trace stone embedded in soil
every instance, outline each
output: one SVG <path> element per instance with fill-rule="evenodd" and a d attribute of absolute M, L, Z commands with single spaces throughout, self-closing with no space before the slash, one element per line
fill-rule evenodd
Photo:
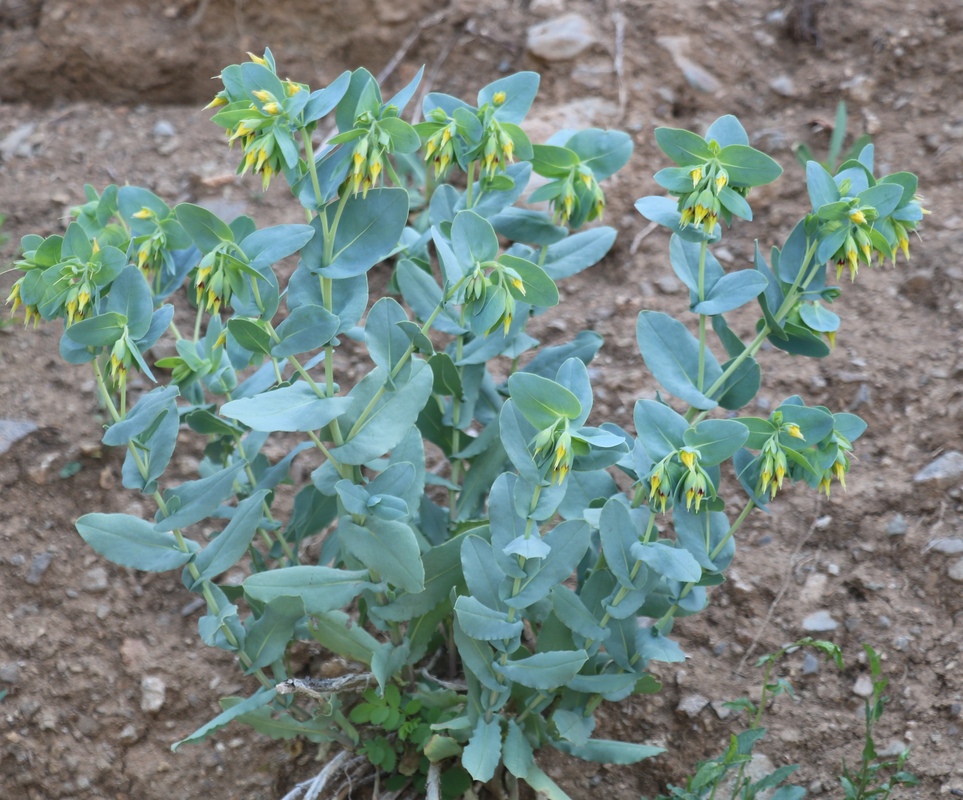
<path fill-rule="evenodd" d="M 34 557 L 32 561 L 25 580 L 29 584 L 34 586 L 39 585 L 46 571 L 52 562 L 53 558 L 52 554 L 46 551 Z"/>
<path fill-rule="evenodd" d="M 166 699 L 166 685 L 160 677 L 154 676 L 145 676 L 141 682 L 142 697 L 140 706 L 142 711 L 150 713 L 157 713 L 163 706 Z"/>
<path fill-rule="evenodd" d="M 527 33 L 527 49 L 533 55 L 546 61 L 560 61 L 573 59 L 596 42 L 596 36 L 592 24 L 584 17 L 574 12 L 531 26 Z"/>
<path fill-rule="evenodd" d="M 793 97 L 796 93 L 795 85 L 791 77 L 787 75 L 780 75 L 770 81 L 769 86 L 774 92 L 784 97 Z"/>
<path fill-rule="evenodd" d="M 0 666 L 0 682 L 11 684 L 17 683 L 19 676 L 19 665 L 15 662 L 11 662 Z"/>
<path fill-rule="evenodd" d="M 802 627 L 805 632 L 829 632 L 837 630 L 838 624 L 829 611 L 821 610 L 806 616 L 802 622 Z"/>
<path fill-rule="evenodd" d="M 698 693 L 692 693 L 682 697 L 676 709 L 677 712 L 685 715 L 691 719 L 695 719 L 709 703 L 709 699 Z"/>
<path fill-rule="evenodd" d="M 825 594 L 828 583 L 828 576 L 822 573 L 814 572 L 807 577 L 804 585 L 800 591 L 799 597 L 800 603 L 809 605 L 818 603 L 822 599 Z"/>
<path fill-rule="evenodd" d="M 946 488 L 963 479 L 963 453 L 953 450 L 943 454 L 917 473 L 913 479 L 914 484 L 934 485 L 940 488 Z"/>
<path fill-rule="evenodd" d="M 155 137 L 172 137 L 176 135 L 176 130 L 174 126 L 170 121 L 162 119 L 155 124 L 152 132 Z"/>
<path fill-rule="evenodd" d="M 109 587 L 109 577 L 105 568 L 101 567 L 95 567 L 85 572 L 81 580 L 81 589 L 84 591 L 94 593 L 106 591 Z"/>
<path fill-rule="evenodd" d="M 886 530 L 887 536 L 901 536 L 907 534 L 908 526 L 905 517 L 898 512 L 890 521 L 887 526 Z"/>
<path fill-rule="evenodd" d="M 801 669 L 802 675 L 809 675 L 818 673 L 820 666 L 820 662 L 812 653 L 806 652 L 804 655 Z"/>
<path fill-rule="evenodd" d="M 690 59 L 687 54 L 689 46 L 689 36 L 658 36 L 655 41 L 666 50 L 682 73 L 687 83 L 695 89 L 708 93 L 715 93 L 721 88 L 721 84 L 714 75 Z"/>
<path fill-rule="evenodd" d="M 726 705 L 727 701 L 717 700 L 710 703 L 712 709 L 720 720 L 724 720 L 728 718 L 733 714 L 733 710 Z"/>
<path fill-rule="evenodd" d="M 957 582 L 963 583 L 963 559 L 960 559 L 952 564 L 948 569 L 947 573 L 949 578 Z"/>
<path fill-rule="evenodd" d="M 873 692 L 873 683 L 871 677 L 868 675 L 864 674 L 859 676 L 853 684 L 852 691 L 855 695 L 866 698 L 872 696 Z"/>
<path fill-rule="evenodd" d="M 37 426 L 33 422 L 25 420 L 16 420 L 0 419 L 0 455 L 6 452 L 15 443 L 37 429 Z"/>
<path fill-rule="evenodd" d="M 942 537 L 930 541 L 925 550 L 926 552 L 931 551 L 937 552 L 948 555 L 954 555 L 963 552 L 963 538 L 955 537 Z"/>

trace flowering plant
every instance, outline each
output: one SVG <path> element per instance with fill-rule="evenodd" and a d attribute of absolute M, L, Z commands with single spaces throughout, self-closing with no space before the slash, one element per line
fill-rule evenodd
<path fill-rule="evenodd" d="M 753 507 L 765 507 L 789 480 L 824 490 L 844 478 L 863 421 L 789 398 L 767 417 L 712 415 L 747 407 L 761 385 L 756 353 L 765 340 L 792 354 L 827 356 L 840 319 L 825 308 L 841 291 L 827 283 L 827 265 L 868 263 L 873 252 L 892 258 L 922 217 L 913 175 L 873 176 L 871 146 L 833 175 L 811 163 L 808 179 L 812 208 L 767 262 L 757 247 L 753 268 L 726 273 L 710 250 L 736 218 L 752 220 L 749 191 L 780 176 L 777 162 L 753 148 L 735 117 L 721 117 L 702 135 L 661 127 L 655 139 L 675 165 L 655 175 L 673 197 L 643 197 L 637 209 L 671 230 L 670 264 L 689 290 L 699 336 L 670 315 L 643 310 L 636 325 L 640 352 L 654 379 L 685 408 L 656 397 L 637 400 L 632 433 L 608 422 L 589 424 L 594 398 L 587 366 L 603 343 L 591 330 L 545 348 L 525 331 L 530 318 L 559 303 L 557 283 L 601 261 L 615 241 L 614 228 L 580 226 L 601 218 L 606 202 L 600 183 L 626 165 L 633 145 L 626 133 L 591 129 L 532 144 L 521 126 L 539 87 L 535 72 L 507 76 L 480 90 L 474 104 L 439 92 L 425 96 L 421 124 L 402 120 L 421 75 L 387 102 L 370 72 L 348 71 L 322 90 L 279 78 L 271 52 L 223 70 L 213 119 L 242 150 L 238 172 L 285 179 L 309 220 L 259 229 L 248 216 L 226 222 L 198 204 L 169 205 L 142 187 L 91 189 L 63 236 L 25 236 L 11 300 L 29 319 L 63 319 L 62 356 L 73 364 L 90 363 L 111 421 L 103 442 L 127 448 L 122 483 L 155 499 L 154 519 L 90 512 L 76 521 L 79 534 L 99 553 L 122 566 L 149 571 L 181 569 L 184 585 L 207 601 L 198 632 L 207 644 L 230 651 L 260 685 L 250 697 L 222 699 L 223 713 L 174 746 L 199 741 L 235 719 L 277 738 L 299 737 L 364 755 L 388 787 L 412 786 L 433 796 L 456 797 L 496 777 L 515 795 L 520 780 L 553 799 L 566 795 L 537 765 L 534 753 L 548 745 L 580 758 L 626 765 L 656 755 L 658 746 L 593 738 L 597 706 L 660 688 L 646 666 L 685 658 L 671 634 L 675 619 L 703 610 L 733 557 L 736 531 Z M 354 665 L 335 680 L 295 674 L 286 654 L 295 640 L 310 640 Z M 207 439 L 197 478 L 177 485 L 167 470 L 181 430 Z M 338 349 L 346 337 L 364 344 L 372 364 L 353 386 L 339 383 Z M 725 314 L 757 299 L 763 314 L 748 344 L 727 325 Z M 731 460 L 744 494 L 734 521 L 719 490 L 723 465 Z M 386 260 L 393 265 L 390 294 L 369 305 L 368 271 Z M 311 461 L 310 479 L 287 501 L 292 461 Z M 162 384 L 128 404 L 130 370 Z M 550 209 L 516 207 L 534 172 L 549 180 L 527 198 Z M 315 149 L 317 123 L 332 113 L 339 132 Z M 287 454 L 272 465 L 262 452 L 269 439 L 284 445 Z M 175 322 L 175 307 L 195 306 L 192 331 Z M 217 580 L 241 561 L 247 576 L 239 586 Z M 175 354 L 156 359 L 150 353 L 162 337 L 172 337 Z M 727 356 L 721 363 L 707 343 L 710 324 Z M 290 255 L 299 258 L 293 272 L 275 266 Z M 429 470 L 425 448 L 445 462 Z"/>

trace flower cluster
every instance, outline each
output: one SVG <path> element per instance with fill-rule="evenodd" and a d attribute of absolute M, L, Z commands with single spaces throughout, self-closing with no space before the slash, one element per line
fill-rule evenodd
<path fill-rule="evenodd" d="M 235 265 L 235 260 L 223 249 L 228 246 L 225 244 L 204 255 L 198 265 L 195 275 L 195 303 L 213 314 L 217 314 L 222 305 L 228 305 L 234 293 L 234 283 L 243 279 L 240 269 Z"/>
<path fill-rule="evenodd" d="M 498 262 L 492 261 L 477 264 L 475 270 L 466 278 L 465 291 L 465 311 L 466 317 L 480 318 L 481 334 L 488 335 L 500 326 L 507 336 L 516 312 L 516 302 L 526 296 L 526 289 L 520 276 L 514 269 Z"/>
<path fill-rule="evenodd" d="M 532 442 L 534 449 L 533 454 L 542 468 L 549 468 L 552 477 L 550 482 L 561 484 L 571 469 L 575 455 L 574 449 L 575 441 L 569 429 L 569 422 L 567 418 L 562 417 L 551 427 L 540 431 L 534 438 Z"/>
<path fill-rule="evenodd" d="M 425 160 L 427 164 L 433 165 L 435 181 L 444 178 L 455 159 L 454 139 L 457 129 L 455 122 L 447 117 L 443 110 L 435 108 L 429 116 L 429 121 L 434 122 L 440 125 L 427 139 L 425 146 Z"/>
<path fill-rule="evenodd" d="M 779 433 L 775 433 L 765 443 L 760 454 L 760 479 L 757 493 L 762 494 L 769 493 L 770 499 L 774 498 L 777 492 L 782 489 L 785 476 L 789 470 L 789 466 L 785 450 L 779 443 Z M 793 423 L 786 423 L 781 426 L 781 431 L 794 438 L 805 440 L 799 426 Z"/>
<path fill-rule="evenodd" d="M 240 142 L 242 149 L 242 159 L 238 167 L 238 174 L 243 175 L 249 170 L 254 174 L 260 174 L 262 178 L 262 189 L 267 189 L 273 177 L 284 168 L 285 163 L 280 142 L 293 142 L 291 118 L 287 108 L 288 102 L 307 89 L 304 85 L 288 80 L 276 81 L 284 95 L 280 96 L 267 89 L 257 89 L 236 97 L 227 86 L 217 94 L 207 108 L 219 108 L 213 120 L 227 129 L 228 141 L 232 147 L 235 142 Z M 264 58 L 248 53 L 250 60 L 274 73 L 273 64 Z"/>
<path fill-rule="evenodd" d="M 376 137 L 372 132 L 362 136 L 357 140 L 352 154 L 351 165 L 348 180 L 352 191 L 355 195 L 361 190 L 363 198 L 367 196 L 368 190 L 379 183 L 384 169 L 384 154 L 388 143 L 387 136 Z"/>
<path fill-rule="evenodd" d="M 729 184 L 729 175 L 726 169 L 713 160 L 692 168 L 688 173 L 692 183 L 691 191 L 680 193 L 678 200 L 678 208 L 681 214 L 680 225 L 701 227 L 706 234 L 712 234 L 718 221 L 722 207 L 719 195 Z M 748 188 L 740 187 L 732 188 L 744 197 L 748 192 Z"/>
<path fill-rule="evenodd" d="M 482 157 L 482 165 L 485 172 L 489 177 L 493 176 L 497 170 L 505 168 L 514 161 L 514 141 L 503 129 L 497 120 L 492 117 L 483 134 Z"/>
<path fill-rule="evenodd" d="M 714 497 L 716 493 L 713 482 L 699 462 L 700 454 L 698 449 L 690 447 L 683 447 L 677 451 L 669 454 L 654 466 L 648 478 L 649 486 L 649 504 L 652 509 L 660 513 L 665 513 L 670 499 L 679 493 L 679 499 L 684 497 L 687 510 L 699 511 L 703 502 L 708 498 Z"/>
<path fill-rule="evenodd" d="M 566 225 L 575 217 L 583 218 L 587 221 L 602 218 L 605 206 L 605 197 L 592 169 L 581 163 L 578 167 L 572 169 L 566 177 L 559 179 L 560 191 L 551 201 L 554 222 L 559 225 Z"/>

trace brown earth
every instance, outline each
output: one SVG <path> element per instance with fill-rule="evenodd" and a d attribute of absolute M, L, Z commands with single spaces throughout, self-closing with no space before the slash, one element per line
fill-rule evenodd
<path fill-rule="evenodd" d="M 68 208 L 83 200 L 82 184 L 139 183 L 168 200 L 215 203 L 224 214 L 248 212 L 262 225 L 290 219 L 297 209 L 280 185 L 262 196 L 254 182 L 233 179 L 234 157 L 200 108 L 216 90 L 208 78 L 249 51 L 272 46 L 285 74 L 317 86 L 349 67 L 383 68 L 409 34 L 419 33 L 385 82 L 398 87 L 424 62 L 434 88 L 467 95 L 508 71 L 538 68 L 544 87 L 533 112 L 535 137 L 564 121 L 627 129 L 637 141 L 634 159 L 608 189 L 608 221 L 621 230 L 617 247 L 601 266 L 564 283 L 562 307 L 538 321 L 537 335 L 550 344 L 590 327 L 607 338 L 597 363 L 597 415 L 630 427 L 632 404 L 655 389 L 634 347 L 635 316 L 644 307 L 681 313 L 686 303 L 681 285 L 667 278 L 667 237 L 634 213 L 633 200 L 657 190 L 650 175 L 664 165 L 651 136 L 658 124 L 702 129 L 721 113 L 736 113 L 757 145 L 781 160 L 787 172 L 776 185 L 753 195 L 759 225 L 738 225 L 725 242 L 731 265 L 746 264 L 756 235 L 766 247 L 780 241 L 807 206 L 803 177 L 790 148 L 802 140 L 824 153 L 836 102 L 847 99 L 853 133 L 872 132 L 881 169 L 917 171 L 930 215 L 910 263 L 861 273 L 836 306 L 845 319 L 834 354 L 819 363 L 763 352 L 764 383 L 755 411 L 764 413 L 790 394 L 863 416 L 870 423 L 845 491 L 818 502 L 802 486 L 776 499 L 771 516 L 754 515 L 742 531 L 732 579 L 719 590 L 710 610 L 675 627 L 690 658 L 683 670 L 662 664 L 663 693 L 601 709 L 601 735 L 665 744 L 669 754 L 637 767 L 601 767 L 546 753 L 540 761 L 575 799 L 600 791 L 619 800 L 654 794 L 724 746 L 743 721 L 706 708 L 690 718 L 676 707 L 692 693 L 718 702 L 758 691 L 757 657 L 801 636 L 804 616 L 827 609 L 840 625 L 826 636 L 845 648 L 847 673 L 827 667 L 802 675 L 802 653 L 788 657 L 781 674 L 794 680 L 797 697 L 776 702 L 761 749 L 775 765 L 801 763 L 798 779 L 815 796 L 842 797 L 835 779 L 842 760 L 856 762 L 861 748 L 860 642 L 882 651 L 891 699 L 879 733 L 880 748 L 912 745 L 911 767 L 923 784 L 896 796 L 930 798 L 963 794 L 963 593 L 961 556 L 944 553 L 963 537 L 960 477 L 939 485 L 914 482 L 914 475 L 944 452 L 963 449 L 963 267 L 963 225 L 957 197 L 963 177 L 963 11 L 957 0 L 796 2 L 811 17 L 763 0 L 695 0 L 684 2 L 517 0 L 321 3 L 190 0 L 0 0 L 0 208 L 12 239 L 0 252 L 7 264 L 22 234 L 61 232 Z M 0 457 L 0 692 L 0 798 L 276 798 L 319 769 L 313 747 L 269 741 L 236 726 L 172 755 L 168 747 L 216 714 L 218 697 L 253 690 L 225 654 L 204 648 L 196 636 L 196 614 L 176 575 L 147 576 L 104 563 L 72 530 L 77 515 L 92 510 L 153 514 L 146 502 L 119 489 L 120 454 L 99 449 L 102 420 L 88 373 L 59 361 L 55 325 L 32 330 L 0 327 L 0 418 L 31 421 L 40 428 Z M 539 62 L 526 52 L 526 29 L 571 10 L 590 18 L 598 40 L 575 61 Z M 142 711 L 143 679 L 161 679 L 167 696 L 157 712 Z M 671 47 L 704 69 L 685 75 Z M 195 463 L 189 455 L 176 464 L 187 478 Z M 14 276 L 0 276 L 4 297 Z"/>

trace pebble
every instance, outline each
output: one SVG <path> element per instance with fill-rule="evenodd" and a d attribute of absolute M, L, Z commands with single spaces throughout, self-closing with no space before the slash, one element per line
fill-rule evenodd
<path fill-rule="evenodd" d="M 859 676 L 852 686 L 852 691 L 855 695 L 866 698 L 871 697 L 873 693 L 873 683 L 870 676 L 865 674 Z"/>
<path fill-rule="evenodd" d="M 29 157 L 32 153 L 32 148 L 29 140 L 37 125 L 31 121 L 20 125 L 0 141 L 0 160 L 7 161 L 14 157 Z"/>
<path fill-rule="evenodd" d="M 32 421 L 0 419 L 0 454 L 5 453 L 15 443 L 37 429 L 37 427 Z"/>
<path fill-rule="evenodd" d="M 821 610 L 806 616 L 802 622 L 802 627 L 805 632 L 830 632 L 837 629 L 838 624 L 833 618 L 829 611 Z"/>
<path fill-rule="evenodd" d="M 163 706 L 166 699 L 166 685 L 160 677 L 154 676 L 145 676 L 141 682 L 142 697 L 140 706 L 142 711 L 152 713 L 158 712 Z"/>
<path fill-rule="evenodd" d="M 533 55 L 546 61 L 560 61 L 573 59 L 595 43 L 596 37 L 592 24 L 584 17 L 574 12 L 531 26 L 527 32 L 527 49 Z"/>
<path fill-rule="evenodd" d="M 784 97 L 793 97 L 796 93 L 795 85 L 791 77 L 787 75 L 781 75 L 770 81 L 769 86 L 774 92 Z"/>
<path fill-rule="evenodd" d="M 963 478 L 963 453 L 953 450 L 943 454 L 913 476 L 913 482 L 917 484 L 934 484 L 941 488 L 945 488 Z"/>
<path fill-rule="evenodd" d="M 155 137 L 172 137 L 176 135 L 176 130 L 174 126 L 170 121 L 161 119 L 155 124 L 152 132 Z"/>
<path fill-rule="evenodd" d="M 808 575 L 804 585 L 800 591 L 799 599 L 801 604 L 814 604 L 819 602 L 825 594 L 828 583 L 828 576 L 819 572 Z"/>
<path fill-rule="evenodd" d="M 905 517 L 898 512 L 890 521 L 887 526 L 886 530 L 887 536 L 902 536 L 907 533 L 908 527 Z"/>
<path fill-rule="evenodd" d="M 734 713 L 732 709 L 726 705 L 726 701 L 719 700 L 710 702 L 711 707 L 718 719 L 723 720 L 727 719 Z"/>
<path fill-rule="evenodd" d="M 669 275 L 664 275 L 655 281 L 656 286 L 662 294 L 670 295 L 679 293 L 684 288 L 682 283 L 675 276 Z"/>
<path fill-rule="evenodd" d="M 140 737 L 136 727 L 132 724 L 127 724 L 121 731 L 118 738 L 121 743 L 128 744 L 132 744 Z"/>
<path fill-rule="evenodd" d="M 953 537 L 943 537 L 930 541 L 924 551 L 933 551 L 949 555 L 954 555 L 959 553 L 963 553 L 963 538 Z"/>
<path fill-rule="evenodd" d="M 695 89 L 708 93 L 716 93 L 721 87 L 721 83 L 710 72 L 694 62 L 686 54 L 689 44 L 689 38 L 685 36 L 659 36 L 655 41 L 669 53 L 676 65 L 681 71 L 687 83 Z"/>
<path fill-rule="evenodd" d="M 52 554 L 46 551 L 39 554 L 33 558 L 25 580 L 28 584 L 36 586 L 40 584 L 44 574 L 52 562 L 53 558 Z"/>
<path fill-rule="evenodd" d="M 802 675 L 810 675 L 818 673 L 820 666 L 820 662 L 812 653 L 806 652 L 804 655 L 801 669 Z"/>
<path fill-rule="evenodd" d="M 882 628 L 888 628 L 892 625 L 891 621 L 889 617 L 885 615 L 881 615 L 877 620 L 877 624 Z"/>
<path fill-rule="evenodd" d="M 86 571 L 83 575 L 80 588 L 84 591 L 95 593 L 105 591 L 109 588 L 109 577 L 105 568 L 101 567 L 95 567 Z"/>
<path fill-rule="evenodd" d="M 676 709 L 677 713 L 683 714 L 691 719 L 695 719 L 710 702 L 705 696 L 697 693 L 689 694 L 682 697 Z"/>
<path fill-rule="evenodd" d="M 963 559 L 958 560 L 948 568 L 948 576 L 953 580 L 957 582 L 963 583 Z"/>
<path fill-rule="evenodd" d="M 0 682 L 11 684 L 17 683 L 19 676 L 19 665 L 15 662 L 11 662 L 0 666 Z"/>

